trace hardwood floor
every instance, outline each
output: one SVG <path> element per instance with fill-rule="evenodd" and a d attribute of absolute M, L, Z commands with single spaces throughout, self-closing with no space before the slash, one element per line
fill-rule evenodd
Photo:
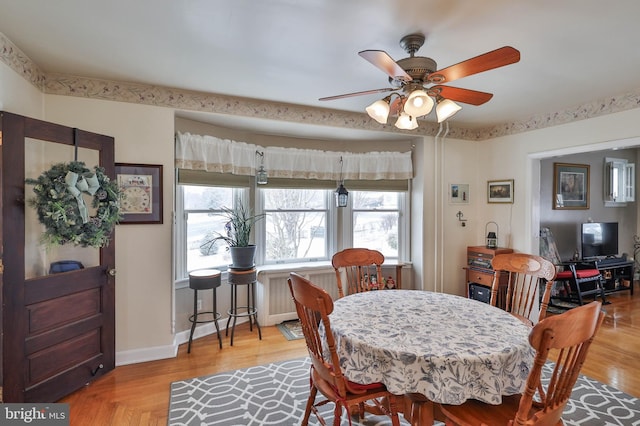
<path fill-rule="evenodd" d="M 256 331 L 250 332 L 247 323 L 237 326 L 234 338 L 234 346 L 230 348 L 228 338 L 223 340 L 224 345 L 222 351 L 218 347 L 217 339 L 213 334 L 193 342 L 191 354 L 187 354 L 187 344 L 181 345 L 176 358 L 118 367 L 113 371 L 58 402 L 70 403 L 71 426 L 98 425 L 130 426 L 141 425 L 167 425 L 170 382 L 225 371 L 305 356 L 307 352 L 304 340 L 287 341 L 275 326 L 262 327 L 263 341 L 258 340 Z M 581 373 L 640 398 L 640 364 L 637 360 L 640 349 L 640 289 L 637 283 L 634 297 L 625 291 L 608 297 L 612 303 L 605 306 L 607 316 L 592 346 Z"/>

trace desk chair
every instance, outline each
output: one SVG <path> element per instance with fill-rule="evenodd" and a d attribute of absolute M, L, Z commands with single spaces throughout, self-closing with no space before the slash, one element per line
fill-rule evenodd
<path fill-rule="evenodd" d="M 384 255 L 378 251 L 364 248 L 349 248 L 333 254 L 332 262 L 336 275 L 339 297 L 344 297 L 344 293 L 342 279 L 342 271 L 346 275 L 347 295 L 360 292 L 367 291 L 373 288 L 378 289 L 383 288 L 383 283 L 381 266 L 384 261 Z"/>
<path fill-rule="evenodd" d="M 342 373 L 337 352 L 336 344 L 331 330 L 329 316 L 333 310 L 333 302 L 330 295 L 323 289 L 315 285 L 308 280 L 297 274 L 292 272 L 288 281 L 289 286 L 302 327 L 312 364 L 310 373 L 311 381 L 310 393 L 301 425 L 307 426 L 312 410 L 323 426 L 325 422 L 316 408 L 331 401 L 335 404 L 333 426 L 340 426 L 343 412 L 343 407 L 346 408 L 349 425 L 352 424 L 348 409 L 353 406 L 359 406 L 359 416 L 364 416 L 364 401 L 371 401 L 379 412 L 389 415 L 394 426 L 400 425 L 396 407 L 397 397 L 389 392 L 382 383 L 360 384 L 352 382 L 345 378 Z M 318 391 L 325 396 L 324 400 L 316 402 L 316 398 Z M 324 333 L 320 332 L 321 324 L 324 329 Z"/>
<path fill-rule="evenodd" d="M 504 397 L 502 405 L 492 405 L 469 399 L 465 404 L 455 406 L 442 404 L 441 409 L 446 419 L 445 424 L 449 426 L 502 425 L 562 425 L 561 417 L 576 382 L 592 341 L 604 318 L 600 302 L 595 301 L 561 314 L 546 318 L 534 326 L 529 336 L 530 345 L 537 350 L 533 366 L 529 373 L 524 394 Z M 550 353 L 554 353 L 555 365 L 547 386 L 542 384 L 541 375 L 543 366 L 549 357 Z"/>
<path fill-rule="evenodd" d="M 533 325 L 531 315 L 535 306 L 540 305 L 538 320 L 543 319 L 546 315 L 556 270 L 551 262 L 539 256 L 522 253 L 497 254 L 492 260 L 492 267 L 495 271 L 491 291 L 490 305 L 496 306 L 497 302 L 501 271 L 508 274 L 508 284 L 505 295 L 500 295 L 505 298 L 505 310 L 515 316 L 528 325 Z M 541 283 L 544 283 L 544 290 L 541 299 L 537 297 Z"/>

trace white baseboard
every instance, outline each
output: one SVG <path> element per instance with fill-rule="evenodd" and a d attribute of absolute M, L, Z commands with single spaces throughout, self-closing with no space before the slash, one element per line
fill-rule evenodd
<path fill-rule="evenodd" d="M 146 348 L 127 351 L 116 352 L 116 366 L 120 366 L 158 360 L 177 357 L 178 347 L 182 344 L 187 343 L 189 339 L 190 330 L 186 330 L 176 334 L 172 345 L 160 346 Z M 207 323 L 196 327 L 193 338 L 195 340 L 201 337 L 217 333 L 214 323 Z M 221 321 L 219 325 L 221 331 L 224 335 L 226 321 Z M 239 318 L 236 324 L 240 324 L 246 322 L 248 318 Z M 223 346 L 225 343 L 225 337 L 223 334 Z M 226 344 L 229 344 L 227 340 Z"/>

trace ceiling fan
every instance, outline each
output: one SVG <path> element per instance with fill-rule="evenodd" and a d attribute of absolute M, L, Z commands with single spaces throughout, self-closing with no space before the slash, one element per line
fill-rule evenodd
<path fill-rule="evenodd" d="M 357 92 L 321 98 L 318 100 L 325 101 L 334 100 L 348 97 L 388 92 L 394 92 L 370 105 L 365 109 L 371 117 L 382 124 L 386 124 L 389 114 L 399 116 L 395 126 L 402 129 L 414 129 L 418 127 L 416 118 L 430 113 L 435 103 L 437 119 L 439 123 L 447 119 L 462 108 L 453 101 L 474 105 L 482 105 L 492 98 L 493 94 L 473 90 L 446 86 L 442 84 L 475 74 L 518 62 L 520 58 L 520 52 L 513 47 L 507 46 L 494 50 L 445 68 L 438 70 L 436 62 L 431 58 L 414 55 L 425 42 L 425 36 L 420 33 L 405 35 L 400 41 L 400 45 L 410 56 L 395 62 L 384 50 L 366 50 L 359 52 L 360 56 L 387 74 L 392 87 Z"/>

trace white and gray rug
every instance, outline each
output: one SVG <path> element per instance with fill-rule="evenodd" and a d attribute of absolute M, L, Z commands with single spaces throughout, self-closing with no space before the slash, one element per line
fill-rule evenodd
<path fill-rule="evenodd" d="M 214 425 L 227 426 L 298 425 L 303 415 L 309 388 L 309 358 L 300 358 L 292 360 L 200 377 L 172 383 L 168 422 L 170 426 L 186 425 L 193 426 Z M 568 426 L 640 426 L 640 400 L 588 377 L 580 376 L 563 416 L 564 423 Z M 381 426 L 391 424 L 387 417 L 367 415 L 363 421 L 352 423 L 359 426 Z M 332 419 L 332 403 L 321 407 L 326 420 Z M 310 425 L 319 424 L 312 414 Z M 408 425 L 402 418 L 402 425 Z"/>
<path fill-rule="evenodd" d="M 304 337 L 302 330 L 300 321 L 297 319 L 295 320 L 285 321 L 277 325 L 277 327 L 287 340 L 292 340 L 303 339 Z"/>

